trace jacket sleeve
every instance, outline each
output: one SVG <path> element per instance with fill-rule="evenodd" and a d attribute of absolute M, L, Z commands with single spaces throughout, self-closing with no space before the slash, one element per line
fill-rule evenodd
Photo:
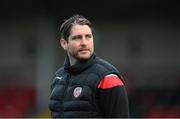
<path fill-rule="evenodd" d="M 129 111 L 128 100 L 126 90 L 124 84 L 120 78 L 116 75 L 112 74 L 114 75 L 108 75 L 103 78 L 98 85 L 98 91 L 97 98 L 99 109 L 104 117 L 112 117 L 110 118 L 116 117 L 121 118 L 125 118 L 129 117 Z"/>

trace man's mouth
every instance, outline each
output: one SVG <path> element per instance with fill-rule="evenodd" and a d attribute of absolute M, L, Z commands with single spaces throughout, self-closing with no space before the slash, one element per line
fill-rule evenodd
<path fill-rule="evenodd" d="M 88 49 L 80 49 L 79 51 L 81 52 L 86 51 L 91 51 Z"/>

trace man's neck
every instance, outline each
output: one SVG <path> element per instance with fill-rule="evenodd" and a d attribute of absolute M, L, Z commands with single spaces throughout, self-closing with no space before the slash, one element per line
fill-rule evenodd
<path fill-rule="evenodd" d="M 70 56 L 67 57 L 69 57 L 69 61 L 71 66 L 76 64 L 77 63 L 77 59 L 74 58 Z"/>

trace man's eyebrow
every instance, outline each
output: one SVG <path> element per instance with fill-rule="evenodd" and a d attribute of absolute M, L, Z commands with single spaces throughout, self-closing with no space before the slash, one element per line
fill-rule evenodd
<path fill-rule="evenodd" d="M 71 36 L 71 38 L 83 37 L 82 36 L 81 34 L 79 34 Z M 91 33 L 87 33 L 87 34 L 84 35 L 86 36 L 92 36 L 92 34 Z"/>
<path fill-rule="evenodd" d="M 81 35 L 75 35 L 70 37 L 73 39 L 80 38 L 83 36 Z"/>

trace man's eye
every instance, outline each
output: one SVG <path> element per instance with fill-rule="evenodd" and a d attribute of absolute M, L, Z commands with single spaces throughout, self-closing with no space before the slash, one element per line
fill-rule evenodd
<path fill-rule="evenodd" d="M 75 40 L 76 38 L 77 37 L 72 37 L 72 40 Z"/>
<path fill-rule="evenodd" d="M 86 35 L 86 38 L 92 38 L 92 35 Z"/>

